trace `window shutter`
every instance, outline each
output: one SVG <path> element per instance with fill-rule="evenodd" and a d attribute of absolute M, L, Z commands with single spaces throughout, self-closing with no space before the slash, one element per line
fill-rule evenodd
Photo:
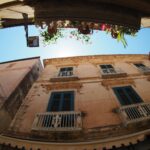
<path fill-rule="evenodd" d="M 74 109 L 74 92 L 72 91 L 66 91 L 68 92 L 64 91 L 66 92 L 54 92 L 52 93 L 48 104 L 47 111 L 73 111 Z"/>
<path fill-rule="evenodd" d="M 49 101 L 47 111 L 59 111 L 60 109 L 61 97 L 61 93 L 55 92 L 57 93 L 52 93 L 51 97 Z"/>
<path fill-rule="evenodd" d="M 116 95 L 118 99 L 122 106 L 123 105 L 128 105 L 138 103 L 143 102 L 139 95 L 137 94 L 131 86 L 127 86 L 123 87 L 117 87 L 113 88 L 114 92 Z"/>
<path fill-rule="evenodd" d="M 125 87 L 125 88 L 128 94 L 132 100 L 132 103 L 139 103 L 144 101 L 140 98 L 140 97 L 134 90 L 131 86 L 129 86 Z"/>

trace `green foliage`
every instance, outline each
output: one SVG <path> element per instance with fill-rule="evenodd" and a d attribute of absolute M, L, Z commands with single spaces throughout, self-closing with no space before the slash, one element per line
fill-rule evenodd
<path fill-rule="evenodd" d="M 62 29 L 57 29 L 57 32 L 54 34 L 49 34 L 47 30 L 43 31 L 42 33 L 42 30 L 40 34 L 43 38 L 43 41 L 44 45 L 55 44 L 59 38 L 63 38 L 64 36 L 62 33 Z"/>
<path fill-rule="evenodd" d="M 87 44 L 91 43 L 90 40 L 92 32 L 89 34 L 85 34 L 81 32 L 79 32 L 78 27 L 80 27 L 82 24 L 82 22 L 78 21 L 68 21 L 68 24 L 66 24 L 70 27 L 76 28 L 69 32 L 64 32 L 63 29 L 64 22 L 62 20 L 61 25 L 62 26 L 61 28 L 58 28 L 58 25 L 56 21 L 55 23 L 55 27 L 57 30 L 57 32 L 52 34 L 48 33 L 47 28 L 46 30 L 41 32 L 40 34 L 43 38 L 43 43 L 46 45 L 52 44 L 56 43 L 58 39 L 65 37 L 68 37 L 73 38 L 77 40 L 82 42 L 83 43 Z M 127 27 L 117 25 L 105 24 L 104 23 L 102 24 L 86 23 L 84 21 L 84 24 L 88 26 L 88 28 L 93 30 L 95 25 L 96 27 L 96 29 L 99 30 L 105 31 L 107 34 L 110 33 L 112 37 L 113 38 L 117 40 L 117 41 L 122 43 L 125 48 L 126 48 L 128 44 L 127 43 L 126 38 L 125 40 L 125 35 L 129 35 L 134 37 L 138 31 L 139 30 L 129 28 Z M 91 24 L 93 25 L 91 26 L 90 24 Z"/>
<path fill-rule="evenodd" d="M 81 34 L 76 30 L 70 32 L 71 36 L 72 37 L 76 39 L 77 40 L 82 41 L 82 43 L 84 43 L 88 44 L 90 41 L 90 36 L 89 35 Z"/>

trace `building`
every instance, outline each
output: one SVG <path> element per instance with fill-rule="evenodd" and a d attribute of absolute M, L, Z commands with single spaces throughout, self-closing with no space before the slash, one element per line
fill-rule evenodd
<path fill-rule="evenodd" d="M 0 121 L 0 133 L 4 131 L 10 124 L 18 109 L 23 101 L 25 97 L 32 85 L 39 76 L 42 70 L 42 65 L 41 65 L 39 57 L 33 57 L 35 58 L 30 58 L 17 60 L 6 62 L 0 63 Z"/>
<path fill-rule="evenodd" d="M 41 75 L 33 85 L 9 127 L 9 129 L 0 136 L 1 147 L 3 148 L 35 150 L 104 150 L 108 149 L 129 150 L 148 150 L 150 147 L 149 140 L 147 143 L 147 138 L 150 134 L 150 129 L 149 125 L 150 121 L 150 61 L 148 55 L 100 55 L 98 56 L 85 56 L 62 58 L 48 59 L 44 60 L 44 65 L 45 67 Z"/>

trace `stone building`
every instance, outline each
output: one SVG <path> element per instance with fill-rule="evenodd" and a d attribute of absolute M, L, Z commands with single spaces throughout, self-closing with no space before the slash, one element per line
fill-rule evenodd
<path fill-rule="evenodd" d="M 0 141 L 2 149 L 8 148 L 34 150 L 104 150 L 108 149 L 129 150 L 148 150 L 150 146 L 149 142 L 147 142 L 150 131 L 149 125 L 150 121 L 150 61 L 148 55 L 100 55 L 98 56 L 86 56 L 62 58 L 48 59 L 44 60 L 44 69 L 41 75 L 33 85 L 10 125 L 8 130 L 0 136 Z"/>
<path fill-rule="evenodd" d="M 17 60 L 6 62 L 0 63 L 0 121 L 0 132 L 1 132 L 7 128 L 15 115 L 23 100 L 27 94 L 32 85 L 38 77 L 42 70 L 42 65 L 41 65 L 39 57 L 33 57 L 35 58 L 30 58 Z"/>

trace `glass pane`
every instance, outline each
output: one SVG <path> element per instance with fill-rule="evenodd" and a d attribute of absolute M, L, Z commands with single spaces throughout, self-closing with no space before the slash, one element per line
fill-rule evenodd
<path fill-rule="evenodd" d="M 66 71 L 66 68 L 60 68 L 61 73 L 62 71 Z"/>
<path fill-rule="evenodd" d="M 107 69 L 106 65 L 100 65 L 101 69 Z"/>
<path fill-rule="evenodd" d="M 51 111 L 59 111 L 60 102 L 61 98 L 61 93 L 55 93 L 52 100 L 51 107 Z"/>
<path fill-rule="evenodd" d="M 130 100 L 123 89 L 124 88 L 118 88 L 117 91 L 121 99 L 121 101 L 120 99 L 121 104 L 126 105 L 131 104 L 131 101 Z"/>
<path fill-rule="evenodd" d="M 141 64 L 133 64 L 136 66 L 140 68 L 141 67 L 145 67 L 145 65 L 140 63 Z"/>
<path fill-rule="evenodd" d="M 73 67 L 69 67 L 68 66 L 67 71 L 73 71 Z"/>
<path fill-rule="evenodd" d="M 106 65 L 108 69 L 109 68 L 113 68 L 113 66 L 111 65 Z"/>
<path fill-rule="evenodd" d="M 139 103 L 142 102 L 141 98 L 140 98 L 134 90 L 134 89 L 131 88 L 133 87 L 126 87 L 126 90 L 128 94 L 131 99 L 133 104 L 135 103 Z"/>
<path fill-rule="evenodd" d="M 70 111 L 71 109 L 71 93 L 64 93 L 63 98 L 62 111 Z"/>

